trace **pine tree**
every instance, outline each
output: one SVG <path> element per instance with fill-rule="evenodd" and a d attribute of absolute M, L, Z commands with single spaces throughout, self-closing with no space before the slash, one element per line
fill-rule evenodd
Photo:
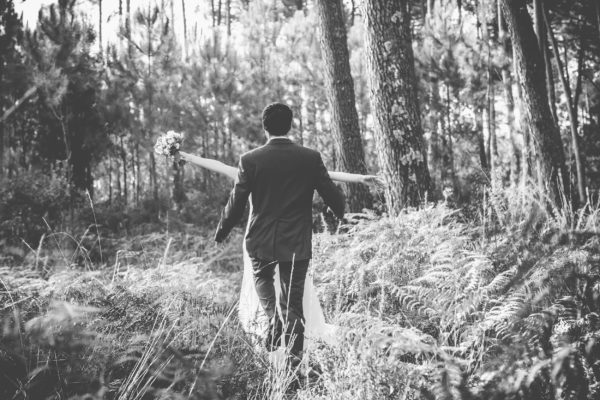
<path fill-rule="evenodd" d="M 519 76 L 523 91 L 523 99 L 535 150 L 539 159 L 538 174 L 542 181 L 550 190 L 552 199 L 558 206 L 562 204 L 562 191 L 570 192 L 570 180 L 566 168 L 564 151 L 559 129 L 556 120 L 553 118 L 548 99 L 548 92 L 544 82 L 544 70 L 538 67 L 544 65 L 543 52 L 538 43 L 533 27 L 533 21 L 528 11 L 526 2 L 521 0 L 500 0 L 502 8 L 510 33 Z"/>
<path fill-rule="evenodd" d="M 416 79 L 412 46 L 411 19 L 408 0 L 391 1 L 381 0 L 365 0 L 363 12 L 366 26 L 366 55 L 370 81 L 372 104 L 375 116 L 375 137 L 379 162 L 386 185 L 386 199 L 388 208 L 391 213 L 397 213 L 404 207 L 424 200 L 430 184 L 430 180 L 421 124 L 420 111 L 417 98 Z M 416 191 L 410 186 L 416 185 Z"/>
<path fill-rule="evenodd" d="M 34 32 L 27 32 L 25 46 L 31 73 L 40 88 L 38 130 L 36 142 L 32 144 L 40 157 L 50 163 L 60 160 L 64 165 L 65 175 L 74 187 L 93 191 L 93 166 L 100 161 L 109 144 L 108 135 L 102 128 L 97 103 L 99 98 L 100 74 L 98 60 L 90 55 L 95 36 L 91 29 L 76 17 L 75 0 L 63 0 L 40 11 L 37 27 Z"/>
<path fill-rule="evenodd" d="M 331 128 L 336 144 L 336 149 L 341 169 L 348 172 L 366 174 L 365 157 L 360 131 L 355 101 L 354 83 L 351 75 L 346 30 L 344 21 L 342 1 L 338 0 L 316 0 L 321 39 L 321 46 L 324 64 L 324 72 L 327 96 L 331 112 Z M 363 184 L 348 185 L 348 192 L 347 197 L 350 211 L 359 212 L 372 206 L 372 199 L 368 190 Z"/>
<path fill-rule="evenodd" d="M 0 176 L 3 176 L 5 172 L 5 153 L 9 143 L 8 132 L 5 128 L 5 122 L 10 114 L 18 105 L 22 103 L 23 99 L 16 103 L 10 98 L 9 94 L 23 90 L 18 83 L 23 80 L 18 67 L 21 62 L 16 46 L 22 35 L 22 31 L 21 22 L 14 9 L 14 5 L 12 0 L 0 0 L 0 119 Z"/>

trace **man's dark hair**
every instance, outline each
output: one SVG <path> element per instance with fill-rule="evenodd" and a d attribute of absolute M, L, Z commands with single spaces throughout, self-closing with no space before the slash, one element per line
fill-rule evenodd
<path fill-rule="evenodd" d="M 291 109 L 287 105 L 280 103 L 274 103 L 267 105 L 263 111 L 262 118 L 263 127 L 270 135 L 277 136 L 282 136 L 287 134 L 291 128 L 293 114 Z"/>

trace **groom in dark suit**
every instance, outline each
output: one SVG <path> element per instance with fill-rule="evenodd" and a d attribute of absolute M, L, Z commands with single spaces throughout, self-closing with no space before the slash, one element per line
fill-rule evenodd
<path fill-rule="evenodd" d="M 269 330 L 265 344 L 268 350 L 274 350 L 279 344 L 281 336 L 285 330 L 286 343 L 292 342 L 291 355 L 300 358 L 304 342 L 304 317 L 302 304 L 305 280 L 312 252 L 312 199 L 315 188 L 334 213 L 341 219 L 344 213 L 344 197 L 331 180 L 319 152 L 295 144 L 286 136 L 290 130 L 293 116 L 290 107 L 280 103 L 272 103 L 263 110 L 262 121 L 268 141 L 265 145 L 242 155 L 238 167 L 238 175 L 217 229 L 215 240 L 221 242 L 241 219 L 250 195 L 253 207 L 245 242 L 247 251 L 252 261 L 255 285 L 261 304 L 270 320 Z M 279 300 L 283 319 L 283 327 L 277 314 L 274 281 L 275 265 L 279 265 L 282 292 Z"/>

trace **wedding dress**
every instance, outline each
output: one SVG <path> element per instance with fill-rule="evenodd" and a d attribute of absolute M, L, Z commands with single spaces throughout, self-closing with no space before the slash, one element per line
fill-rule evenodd
<path fill-rule="evenodd" d="M 268 318 L 262 308 L 254 284 L 252 263 L 248 254 L 244 239 L 243 250 L 243 258 L 244 266 L 239 305 L 239 320 L 244 330 L 248 333 L 259 336 L 263 335 L 268 325 Z M 318 342 L 324 342 L 332 345 L 336 343 L 336 326 L 326 322 L 313 281 L 312 268 L 309 268 L 305 282 L 303 298 L 303 306 L 305 322 L 305 338 L 304 345 L 305 349 L 313 343 Z M 277 300 L 281 292 L 279 272 L 277 266 L 274 281 Z M 279 302 L 276 303 L 280 315 L 282 315 Z M 250 200 L 250 214 L 252 211 L 252 205 Z M 246 234 L 249 226 L 248 222 Z"/>

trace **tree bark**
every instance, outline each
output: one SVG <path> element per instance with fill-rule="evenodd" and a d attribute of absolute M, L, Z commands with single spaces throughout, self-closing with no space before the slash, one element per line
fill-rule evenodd
<path fill-rule="evenodd" d="M 112 204 L 113 192 L 113 181 L 112 176 L 113 172 L 112 161 L 112 155 L 109 155 L 108 160 L 109 164 L 108 173 L 108 177 L 109 197 L 109 204 Z"/>
<path fill-rule="evenodd" d="M 485 141 L 483 133 L 483 110 L 478 109 L 475 116 L 475 127 L 477 135 L 478 152 L 480 163 L 482 169 L 486 174 L 489 173 L 489 168 L 486 154 Z"/>
<path fill-rule="evenodd" d="M 542 55 L 543 67 L 545 71 L 544 79 L 547 89 L 549 103 L 552 116 L 556 122 L 558 121 L 556 107 L 555 91 L 552 70 L 549 60 L 546 29 L 544 19 L 544 11 L 543 0 L 533 0 L 534 12 L 534 27 L 537 39 L 538 45 Z"/>
<path fill-rule="evenodd" d="M 227 34 L 228 39 L 231 35 L 231 25 L 232 21 L 231 14 L 231 0 L 227 0 L 226 5 L 226 18 Z"/>
<path fill-rule="evenodd" d="M 124 204 L 127 205 L 128 199 L 128 192 L 127 171 L 127 153 L 123 145 L 123 138 L 121 135 L 120 139 L 121 155 L 123 167 L 123 186 Z"/>
<path fill-rule="evenodd" d="M 184 170 L 184 166 L 174 162 L 172 163 L 173 171 L 173 180 L 172 195 L 173 203 L 177 212 L 181 212 L 183 208 L 184 204 L 187 199 L 184 189 L 183 184 Z"/>
<path fill-rule="evenodd" d="M 150 165 L 150 171 L 151 177 L 150 177 L 152 184 L 153 198 L 158 201 L 158 187 L 157 176 L 156 163 L 156 159 L 155 155 L 153 151 L 149 151 Z"/>
<path fill-rule="evenodd" d="M 533 144 L 540 159 L 539 173 L 550 190 L 552 200 L 560 207 L 562 198 L 561 193 L 562 188 L 569 196 L 570 188 L 570 183 L 565 164 L 565 156 L 558 126 L 551 113 L 548 100 L 548 94 L 544 83 L 542 66 L 543 58 L 541 51 L 537 43 L 531 18 L 527 10 L 527 6 L 525 0 L 501 0 L 502 8 L 511 36 L 514 54 L 517 60 L 518 74 L 523 90 L 523 96 L 525 112 L 530 126 Z"/>
<path fill-rule="evenodd" d="M 118 6 L 119 24 L 119 32 L 122 28 L 123 26 L 123 6 L 122 1 L 124 0 L 119 0 Z M 119 36 L 118 40 L 119 46 L 118 50 L 119 50 L 118 54 L 120 55 L 122 50 L 122 36 L 120 33 Z"/>
<path fill-rule="evenodd" d="M 505 101 L 507 109 L 506 114 L 507 123 L 509 130 L 509 136 L 511 148 L 510 161 L 510 181 L 511 185 L 515 186 L 518 184 L 520 173 L 519 169 L 520 167 L 520 160 L 521 152 L 517 144 L 518 128 L 515 119 L 514 113 L 515 105 L 512 87 L 512 78 L 507 66 L 502 71 L 502 76 Z"/>
<path fill-rule="evenodd" d="M 551 41 L 554 57 L 559 75 L 563 88 L 566 97 L 573 151 L 576 167 L 577 185 L 579 200 L 584 202 L 585 196 L 585 176 L 584 176 L 579 143 L 578 126 L 577 105 L 579 94 L 573 97 L 566 69 L 564 67 L 560 55 L 556 38 L 549 22 L 547 11 L 544 11 L 544 21 L 548 31 L 548 35 Z M 579 70 L 578 82 L 580 82 L 581 76 L 581 68 L 583 61 L 583 43 L 581 43 L 580 52 L 578 61 L 579 63 L 578 72 Z M 565 65 L 568 59 L 565 58 Z M 566 47 L 565 49 L 565 56 L 566 58 Z"/>
<path fill-rule="evenodd" d="M 222 20 L 222 0 L 218 0 L 217 13 L 217 25 L 220 26 L 221 26 Z"/>
<path fill-rule="evenodd" d="M 366 29 L 366 55 L 372 102 L 375 115 L 375 137 L 379 163 L 386 185 L 386 200 L 390 213 L 395 214 L 408 205 L 424 201 L 430 184 L 417 92 L 409 8 L 408 0 L 391 1 L 383 0 L 366 0 L 363 4 Z M 409 198 L 410 179 L 413 174 L 417 188 L 418 198 Z"/>
<path fill-rule="evenodd" d="M 598 37 L 599 41 L 600 39 L 600 2 L 598 1 L 595 2 L 596 21 Z"/>
<path fill-rule="evenodd" d="M 510 71 L 511 63 L 506 63 L 503 67 L 501 72 L 506 106 L 507 107 L 506 116 L 509 133 L 511 147 L 510 162 L 510 182 L 512 186 L 517 186 L 519 179 L 520 153 L 517 143 L 517 138 L 518 130 L 514 114 L 515 104 L 512 87 L 513 80 Z M 499 41 L 502 46 L 507 57 L 512 56 L 508 36 L 506 33 L 500 3 L 498 3 L 498 37 Z"/>
<path fill-rule="evenodd" d="M 127 47 L 128 55 L 128 61 L 132 63 L 133 57 L 133 49 L 131 35 L 131 0 L 126 0 L 126 33 L 128 48 Z M 125 166 L 124 169 L 126 170 Z"/>
<path fill-rule="evenodd" d="M 497 148 L 496 125 L 495 96 L 495 88 L 493 80 L 493 71 L 491 50 L 493 43 L 492 39 L 489 37 L 488 44 L 488 56 L 487 105 L 487 112 L 488 118 L 487 122 L 488 134 L 488 138 L 487 155 L 492 187 L 496 187 L 498 170 L 498 155 Z"/>
<path fill-rule="evenodd" d="M 99 51 L 101 59 L 104 59 L 103 52 L 103 28 L 102 30 L 103 17 L 102 10 L 103 12 L 102 4 L 102 0 L 98 0 L 98 5 L 99 17 L 98 24 L 99 22 L 98 31 L 98 37 Z"/>
<path fill-rule="evenodd" d="M 523 145 L 521 151 L 521 162 L 520 166 L 521 170 L 521 184 L 525 185 L 529 182 L 529 178 L 532 177 L 531 168 L 532 163 L 533 163 L 531 150 L 529 128 L 527 125 L 525 117 L 523 112 L 519 112 L 519 124 L 521 132 L 523 136 Z M 520 84 L 515 85 L 516 95 L 514 98 L 519 110 L 523 110 L 522 88 Z M 516 59 L 513 54 L 512 61 L 513 69 L 515 77 L 515 81 L 519 82 L 518 71 Z"/>
<path fill-rule="evenodd" d="M 340 0 L 317 0 L 316 4 L 321 34 L 321 46 L 324 63 L 324 74 L 326 91 L 331 113 L 331 128 L 339 157 L 339 164 L 343 171 L 360 174 L 366 174 L 365 158 L 355 101 L 354 83 L 351 74 L 346 29 L 344 22 L 343 6 Z M 347 184 L 347 201 L 351 212 L 359 212 L 363 209 L 372 207 L 372 199 L 369 191 L 364 185 L 356 184 Z"/>
<path fill-rule="evenodd" d="M 211 10 L 211 17 L 212 27 L 215 27 L 216 25 L 216 17 L 214 0 L 210 0 Z"/>
<path fill-rule="evenodd" d="M 141 184 L 142 186 L 141 171 L 141 162 L 140 155 L 139 142 L 136 142 L 135 151 L 135 162 L 132 166 L 135 174 L 135 199 L 136 205 L 139 204 L 140 197 L 142 189 Z"/>
<path fill-rule="evenodd" d="M 0 178 L 4 177 L 5 175 L 5 149 L 6 147 L 5 143 L 6 131 L 5 127 L 3 123 L 0 123 Z"/>
<path fill-rule="evenodd" d="M 446 154 L 447 160 L 444 165 L 444 170 L 450 171 L 450 175 L 451 185 L 454 191 L 459 188 L 457 180 L 455 163 L 454 160 L 454 153 L 452 133 L 452 120 L 451 116 L 452 114 L 451 105 L 450 88 L 449 84 L 446 84 L 446 121 L 445 125 L 446 129 L 444 143 L 446 150 Z M 447 186 L 446 184 L 443 186 Z"/>
<path fill-rule="evenodd" d="M 4 123 L 8 117 L 22 105 L 27 99 L 34 95 L 37 91 L 37 86 L 34 86 L 27 90 L 24 95 L 20 98 L 10 107 L 5 111 L 0 119 L 0 124 Z"/>
<path fill-rule="evenodd" d="M 429 151 L 427 152 L 428 156 L 428 164 L 430 168 L 431 189 L 443 187 L 443 171 L 445 171 L 442 160 L 444 147 L 442 147 L 444 133 L 443 122 L 443 115 L 441 118 L 441 104 L 438 78 L 433 78 L 429 90 L 430 120 L 430 137 L 428 143 Z"/>
<path fill-rule="evenodd" d="M 184 47 L 184 53 L 186 62 L 188 61 L 189 57 L 188 43 L 187 22 L 185 0 L 182 0 L 182 11 L 183 29 L 184 39 L 183 43 Z"/>
<path fill-rule="evenodd" d="M 118 199 L 121 200 L 122 196 L 121 178 L 120 169 L 120 164 L 118 158 L 115 162 L 116 166 L 116 190 Z"/>

